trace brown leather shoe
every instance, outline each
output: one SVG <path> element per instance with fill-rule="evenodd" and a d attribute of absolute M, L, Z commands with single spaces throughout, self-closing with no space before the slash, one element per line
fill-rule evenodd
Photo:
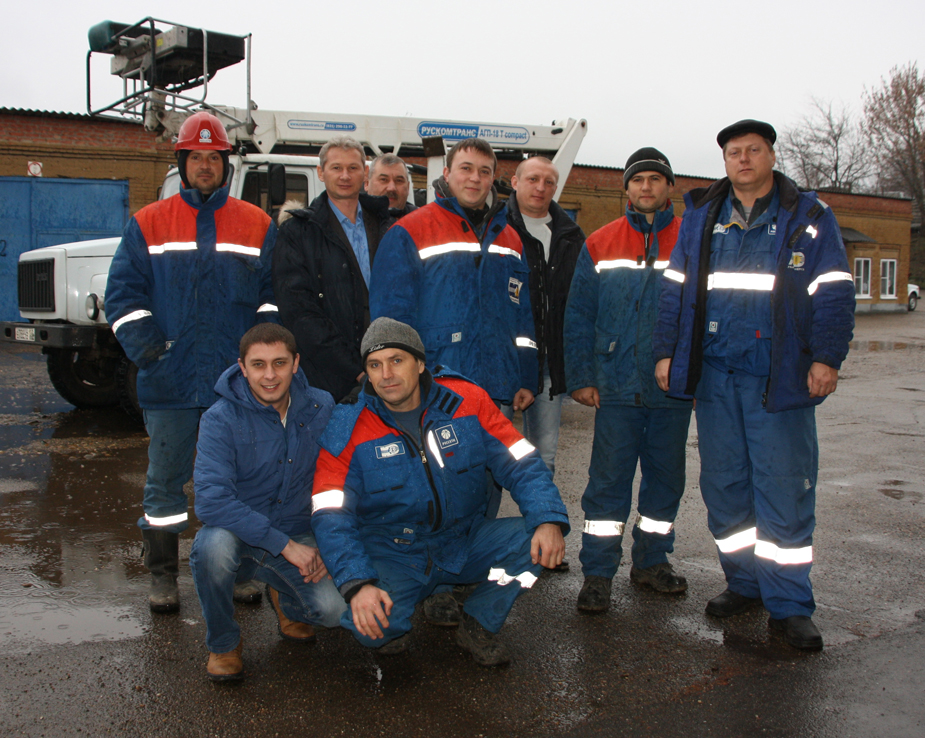
<path fill-rule="evenodd" d="M 279 592 L 267 585 L 267 597 L 277 616 L 278 620 L 278 629 L 281 636 L 285 639 L 303 642 L 311 642 L 315 640 L 315 633 L 313 627 L 309 624 L 289 619 L 283 612 L 279 600 Z"/>
<path fill-rule="evenodd" d="M 234 650 L 224 653 L 216 653 L 210 652 L 207 667 L 208 677 L 214 681 L 228 681 L 244 679 L 244 669 L 241 655 L 243 643 L 243 638 Z"/>

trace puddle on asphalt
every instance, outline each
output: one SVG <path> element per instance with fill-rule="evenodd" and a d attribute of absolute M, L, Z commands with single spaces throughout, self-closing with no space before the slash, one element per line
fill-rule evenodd
<path fill-rule="evenodd" d="M 116 602 L 111 589 L 113 572 L 104 573 L 97 582 L 91 578 L 69 584 L 59 585 L 42 579 L 27 571 L 11 571 L 5 565 L 0 590 L 0 648 L 6 653 L 23 653 L 43 645 L 47 646 L 82 643 L 88 641 L 110 641 L 136 637 L 145 633 L 145 626 L 135 617 L 136 607 Z M 124 580 L 122 586 L 130 586 Z"/>

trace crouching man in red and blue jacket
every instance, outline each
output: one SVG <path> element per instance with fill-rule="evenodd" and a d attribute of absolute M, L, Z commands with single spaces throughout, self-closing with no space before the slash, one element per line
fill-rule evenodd
<path fill-rule="evenodd" d="M 424 367 L 425 348 L 415 329 L 384 316 L 371 323 L 361 346 L 367 377 L 356 405 L 338 405 L 323 436 L 314 483 L 312 525 L 321 554 L 349 608 L 340 620 L 362 644 L 388 654 L 406 650 L 413 609 L 440 585 L 477 584 L 466 601 L 455 640 L 482 666 L 496 666 L 510 661 L 509 649 L 495 637 L 518 596 L 534 584 L 543 567 L 553 568 L 562 561 L 569 524 L 566 511 L 549 472 L 536 451 L 501 414 L 487 393 L 472 382 L 440 366 L 432 374 Z M 524 517 L 485 520 L 488 495 L 484 483 L 486 466 L 509 491 Z"/>

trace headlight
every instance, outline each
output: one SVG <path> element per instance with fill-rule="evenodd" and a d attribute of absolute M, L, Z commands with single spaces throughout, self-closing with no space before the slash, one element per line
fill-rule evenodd
<path fill-rule="evenodd" d="M 94 293 L 90 293 L 86 298 L 85 305 L 86 313 L 89 319 L 95 321 L 99 317 L 100 311 L 98 296 Z"/>

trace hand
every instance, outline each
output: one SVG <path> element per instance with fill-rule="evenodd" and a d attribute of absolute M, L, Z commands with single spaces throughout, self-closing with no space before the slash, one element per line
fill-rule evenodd
<path fill-rule="evenodd" d="M 326 577 L 330 577 L 318 549 L 313 547 L 298 543 L 290 539 L 280 554 L 290 563 L 297 567 L 305 582 L 306 583 L 318 583 Z"/>
<path fill-rule="evenodd" d="M 591 407 L 600 408 L 600 401 L 598 389 L 592 386 L 593 387 L 586 387 L 575 391 L 571 393 L 573 399 L 581 404 Z"/>
<path fill-rule="evenodd" d="M 537 527 L 531 542 L 531 559 L 533 564 L 540 563 L 546 568 L 554 568 L 560 564 L 564 558 L 565 544 L 560 526 L 555 523 L 544 523 Z"/>
<path fill-rule="evenodd" d="M 669 379 L 671 363 L 671 358 L 665 358 L 657 361 L 655 368 L 655 376 L 658 387 L 664 392 L 669 391 Z"/>
<path fill-rule="evenodd" d="M 521 388 L 514 397 L 512 405 L 514 410 L 520 410 L 522 411 L 528 408 L 534 401 L 534 395 L 529 389 Z"/>
<path fill-rule="evenodd" d="M 814 362 L 810 368 L 807 380 L 809 392 L 811 398 L 824 397 L 834 392 L 837 386 L 838 376 L 838 370 L 820 362 Z"/>
<path fill-rule="evenodd" d="M 371 584 L 366 584 L 349 600 L 354 623 L 361 634 L 375 640 L 383 637 L 381 627 L 389 627 L 387 616 L 391 613 L 393 603 L 387 592 Z"/>

